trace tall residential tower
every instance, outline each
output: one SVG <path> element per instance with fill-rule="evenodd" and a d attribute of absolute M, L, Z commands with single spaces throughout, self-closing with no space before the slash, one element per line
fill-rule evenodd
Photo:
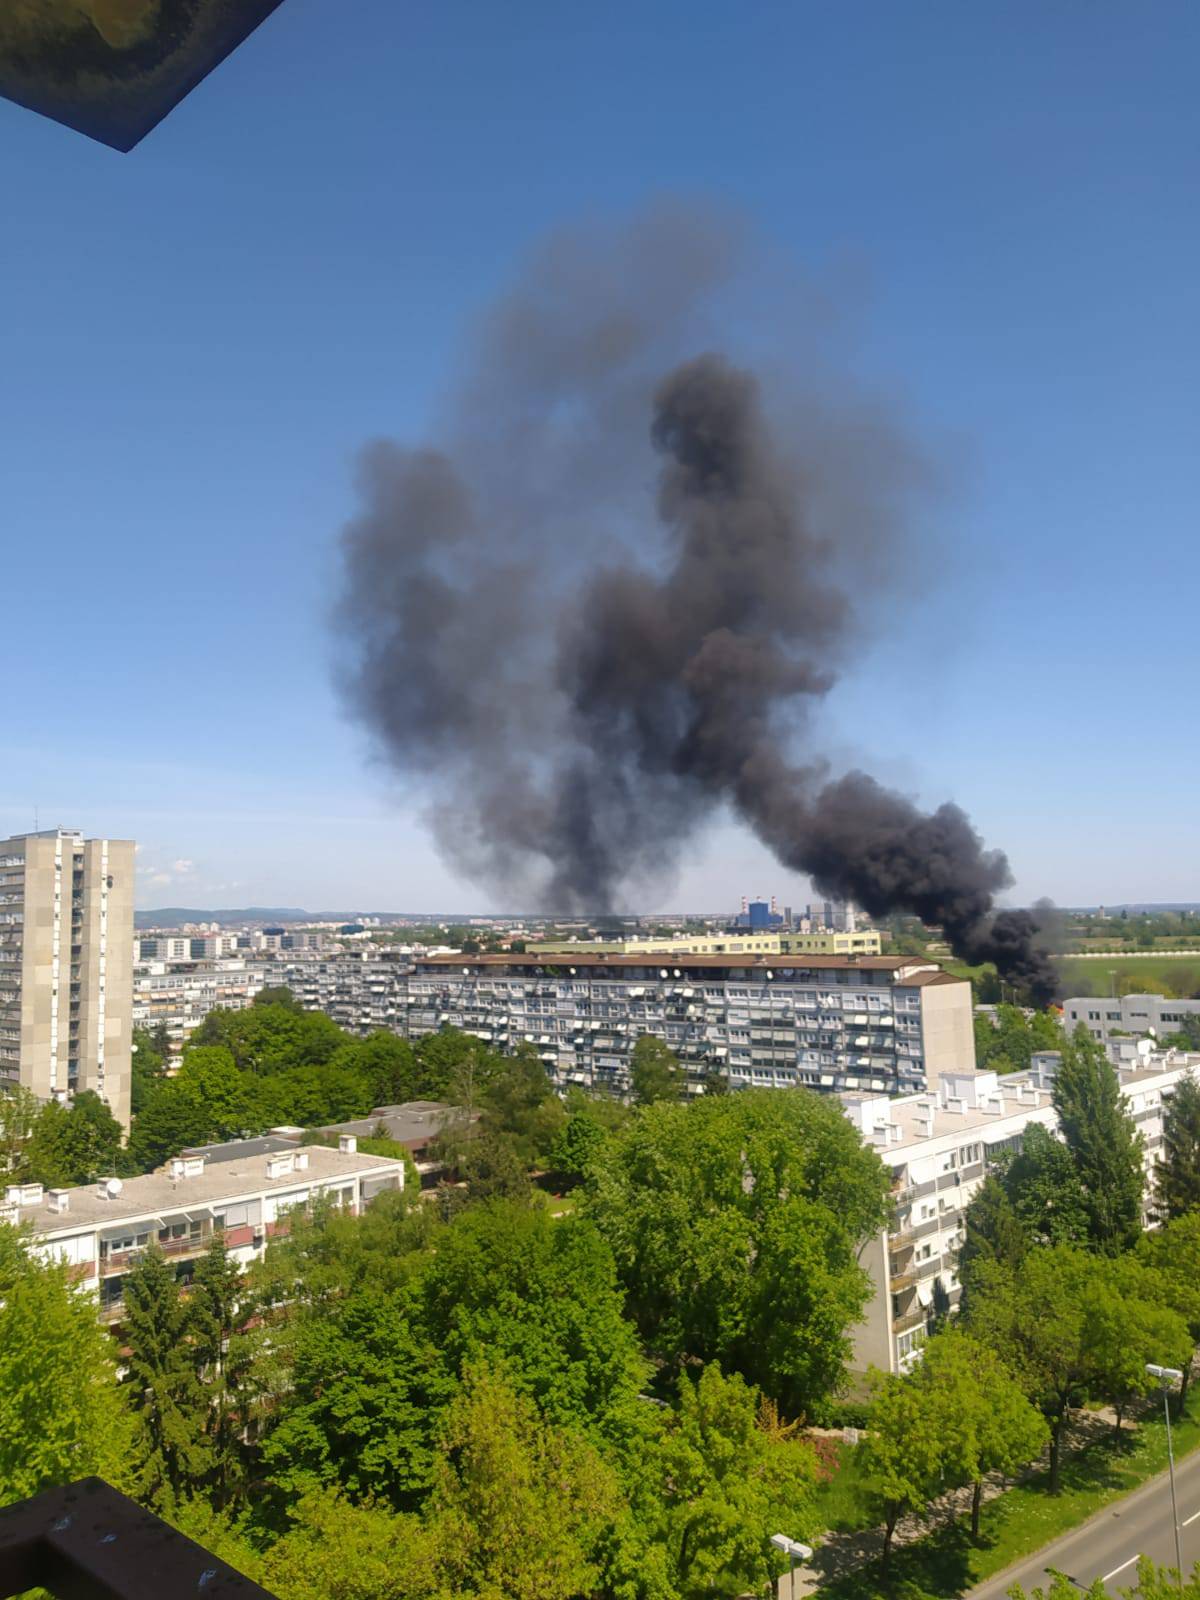
<path fill-rule="evenodd" d="M 128 1127 L 130 1111 L 134 843 L 126 840 L 84 839 L 77 830 L 57 829 L 0 840 L 0 1083 L 20 1083 L 42 1100 L 68 1100 L 77 1090 L 92 1089 L 105 1099 L 122 1125 Z"/>

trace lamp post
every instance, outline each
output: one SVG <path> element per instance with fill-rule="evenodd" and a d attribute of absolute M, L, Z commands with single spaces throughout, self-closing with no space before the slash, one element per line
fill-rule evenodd
<path fill-rule="evenodd" d="M 1180 1370 L 1147 1362 L 1145 1370 L 1151 1376 L 1159 1380 L 1163 1396 L 1167 1443 L 1174 1537 L 1179 1588 L 1183 1589 L 1183 1568 L 1180 1543 L 1180 1532 L 1176 1496 L 1169 1400 L 1170 1390 L 1174 1383 L 1182 1381 L 1183 1374 Z"/>
<path fill-rule="evenodd" d="M 789 1600 L 795 1600 L 794 1576 L 797 1560 L 806 1561 L 812 1558 L 813 1549 L 802 1542 L 796 1541 L 783 1534 L 770 1535 L 770 1543 L 788 1555 L 790 1563 L 789 1578 Z"/>

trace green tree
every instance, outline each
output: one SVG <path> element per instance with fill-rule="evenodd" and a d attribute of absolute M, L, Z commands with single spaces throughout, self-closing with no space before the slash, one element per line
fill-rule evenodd
<path fill-rule="evenodd" d="M 257 1008 L 274 1007 L 297 1012 L 303 1009 L 288 985 L 267 985 L 252 999 L 252 1006 Z"/>
<path fill-rule="evenodd" d="M 132 1123 L 125 1166 L 136 1172 L 150 1171 L 188 1146 L 203 1144 L 213 1137 L 215 1131 L 211 1114 L 191 1083 L 173 1078 L 165 1078 L 154 1084 L 148 1092 L 142 1109 Z"/>
<path fill-rule="evenodd" d="M 1103 1253 L 1113 1255 L 1134 1245 L 1142 1229 L 1143 1175 L 1142 1140 L 1121 1096 L 1116 1073 L 1106 1058 L 1102 1048 L 1080 1024 L 1073 1039 L 1063 1049 L 1061 1063 L 1054 1082 L 1053 1099 L 1065 1142 L 1073 1157 L 1084 1196 L 1092 1246 Z"/>
<path fill-rule="evenodd" d="M 1090 1212 L 1074 1157 L 1061 1140 L 1040 1124 L 1032 1123 L 1025 1128 L 1021 1149 L 1007 1161 L 1001 1180 L 1015 1218 L 1027 1240 L 1033 1244 L 1085 1244 L 1089 1238 Z"/>
<path fill-rule="evenodd" d="M 1167 1221 L 1160 1228 L 1146 1232 L 1139 1241 L 1137 1255 L 1148 1271 L 1144 1279 L 1143 1297 L 1155 1297 L 1182 1317 L 1188 1328 L 1192 1350 L 1200 1345 L 1200 1211 L 1192 1211 Z M 1182 1413 L 1191 1376 L 1192 1359 L 1182 1362 L 1183 1378 L 1177 1400 L 1178 1415 Z"/>
<path fill-rule="evenodd" d="M 189 1094 L 205 1107 L 210 1136 L 222 1139 L 241 1137 L 260 1131 L 266 1124 L 258 1081 L 239 1070 L 230 1051 L 222 1046 L 192 1046 L 184 1050 L 175 1081 L 177 1092 Z"/>
<path fill-rule="evenodd" d="M 463 1202 L 482 1203 L 498 1199 L 528 1203 L 533 1193 L 526 1164 L 513 1137 L 493 1129 L 477 1132 L 464 1145 L 457 1161 L 457 1173 L 466 1190 L 450 1190 L 444 1196 L 448 1210 L 458 1210 Z"/>
<path fill-rule="evenodd" d="M 972 1489 L 971 1533 L 978 1538 L 984 1478 L 992 1474 L 1013 1475 L 1042 1453 L 1049 1437 L 1046 1423 L 996 1353 L 958 1326 L 950 1325 L 928 1341 L 913 1379 L 927 1396 L 943 1427 L 943 1473 L 949 1485 L 966 1485 Z"/>
<path fill-rule="evenodd" d="M 324 1487 L 338 1486 L 355 1499 L 373 1497 L 397 1509 L 416 1509 L 433 1482 L 438 1418 L 457 1386 L 422 1328 L 411 1290 L 383 1288 L 367 1280 L 346 1295 L 313 1305 L 290 1332 L 281 1376 L 270 1373 L 271 1350 L 263 1353 L 268 1366 L 261 1381 L 277 1389 L 278 1405 L 262 1444 L 262 1459 L 275 1489 L 290 1501 Z"/>
<path fill-rule="evenodd" d="M 6 1084 L 0 1091 L 0 1174 L 16 1174 L 23 1164 L 24 1154 L 38 1117 L 39 1103 L 33 1092 L 18 1084 Z"/>
<path fill-rule="evenodd" d="M 544 1166 L 567 1118 L 562 1103 L 555 1092 L 545 1066 L 532 1046 L 522 1042 L 511 1057 L 501 1058 L 482 1092 L 482 1131 L 498 1133 L 508 1139 L 527 1169 Z"/>
<path fill-rule="evenodd" d="M 1200 1050 L 1200 1015 L 1190 1013 L 1182 1016 L 1178 1032 L 1161 1040 L 1164 1046 L 1190 1052 Z"/>
<path fill-rule="evenodd" d="M 1160 1222 L 1176 1218 L 1200 1207 L 1200 1082 L 1190 1070 L 1179 1082 L 1174 1092 L 1164 1105 L 1162 1150 L 1154 1169 L 1154 1208 Z M 1197 1017 L 1185 1020 L 1200 1022 Z"/>
<path fill-rule="evenodd" d="M 952 1310 L 952 1304 L 948 1290 L 940 1274 L 935 1277 L 932 1287 L 930 1310 L 926 1325 L 928 1334 L 935 1335 L 947 1326 Z"/>
<path fill-rule="evenodd" d="M 114 1174 L 120 1159 L 122 1131 L 106 1102 L 94 1091 L 86 1090 L 77 1093 L 68 1107 L 52 1099 L 41 1108 L 23 1153 L 24 1171 L 29 1178 L 53 1187 L 73 1187 L 93 1181 L 99 1176 Z"/>
<path fill-rule="evenodd" d="M 1017 1270 L 999 1261 L 979 1261 L 973 1274 L 969 1313 L 970 1331 L 1010 1365 L 1025 1394 L 1041 1410 L 1050 1430 L 1050 1490 L 1059 1492 L 1062 1445 L 1072 1412 L 1085 1399 L 1091 1367 L 1091 1351 L 1084 1298 L 1096 1266 L 1093 1259 L 1071 1246 L 1054 1246 L 1030 1250 Z"/>
<path fill-rule="evenodd" d="M 134 1116 L 142 1109 L 151 1086 L 164 1075 L 167 1057 L 159 1046 L 155 1035 L 144 1029 L 133 1029 L 131 1064 L 131 1111 Z"/>
<path fill-rule="evenodd" d="M 1029 1246 L 1027 1236 L 1018 1219 L 1002 1182 L 996 1174 L 990 1172 L 967 1206 L 964 1215 L 964 1238 L 958 1254 L 958 1274 L 962 1288 L 960 1311 L 967 1310 L 978 1270 L 985 1263 L 996 1262 L 1009 1269 L 1018 1268 Z"/>
<path fill-rule="evenodd" d="M 630 1080 L 633 1099 L 639 1105 L 649 1105 L 664 1101 L 678 1101 L 683 1095 L 686 1084 L 686 1076 L 675 1053 L 661 1039 L 649 1034 L 643 1034 L 636 1041 L 631 1054 Z"/>
<path fill-rule="evenodd" d="M 1125 1410 L 1132 1401 L 1154 1392 L 1158 1384 L 1146 1372 L 1147 1362 L 1183 1367 L 1190 1364 L 1194 1348 L 1184 1319 L 1158 1300 L 1147 1269 L 1129 1258 L 1105 1263 L 1088 1287 L 1085 1298 L 1085 1336 L 1088 1348 L 1088 1385 L 1091 1395 L 1114 1407 L 1115 1431 L 1119 1434 Z"/>
<path fill-rule="evenodd" d="M 123 1286 L 126 1338 L 128 1346 L 125 1381 L 130 1408 L 138 1424 L 137 1456 L 141 1493 L 152 1505 L 167 1506 L 211 1481 L 214 1460 L 205 1431 L 206 1393 L 198 1378 L 188 1338 L 188 1313 L 174 1272 L 157 1246 L 145 1252 L 126 1274 Z"/>
<path fill-rule="evenodd" d="M 781 1571 L 782 1562 L 769 1544 L 770 1535 L 783 1528 L 796 1538 L 811 1539 L 819 1530 L 813 1495 L 817 1469 L 811 1446 L 781 1430 L 763 1427 L 758 1394 L 737 1375 L 725 1376 L 715 1364 L 707 1365 L 696 1381 L 686 1375 L 680 1381 L 678 1410 L 668 1414 L 655 1468 L 661 1476 L 659 1507 L 650 1540 L 666 1552 L 673 1589 L 685 1600 L 703 1600 L 761 1592 Z"/>
<path fill-rule="evenodd" d="M 497 1202 L 465 1212 L 440 1234 L 422 1277 L 424 1329 L 455 1377 L 481 1355 L 504 1369 L 515 1388 L 534 1397 L 541 1413 L 552 1422 L 616 1439 L 628 1430 L 647 1371 L 633 1328 L 623 1316 L 623 1305 L 610 1248 L 590 1220 L 575 1217 L 553 1220 L 544 1209 Z"/>
<path fill-rule="evenodd" d="M 929 1402 L 931 1396 L 909 1376 L 875 1374 L 869 1430 L 857 1449 L 856 1463 L 859 1484 L 884 1526 L 883 1568 L 888 1568 L 896 1527 L 902 1515 L 923 1512 L 942 1484 L 944 1474 L 945 1416 Z"/>
<path fill-rule="evenodd" d="M 689 1362 L 718 1362 L 726 1371 L 739 1371 L 793 1415 L 819 1404 L 839 1384 L 850 1349 L 848 1332 L 861 1316 L 873 1290 L 857 1252 L 884 1223 L 888 1177 L 875 1152 L 866 1148 L 836 1103 L 808 1091 L 750 1091 L 643 1108 L 613 1140 L 607 1157 L 585 1186 L 583 1204 L 614 1252 L 630 1315 L 655 1358 L 680 1369 Z"/>
<path fill-rule="evenodd" d="M 410 1042 L 385 1029 L 380 1029 L 353 1043 L 345 1046 L 332 1058 L 335 1063 L 351 1067 L 367 1085 L 372 1109 L 379 1106 L 401 1104 L 420 1097 L 423 1091 L 417 1058 Z"/>
<path fill-rule="evenodd" d="M 27 1240 L 13 1228 L 0 1223 L 0 1503 L 5 1504 L 90 1474 L 102 1475 L 119 1487 L 129 1488 L 127 1463 L 131 1430 L 119 1396 L 113 1344 L 97 1320 L 94 1299 L 75 1290 L 65 1264 L 48 1264 L 30 1254 Z"/>
<path fill-rule="evenodd" d="M 563 1178 L 577 1184 L 588 1176 L 601 1156 L 606 1144 L 607 1136 L 599 1121 L 585 1107 L 571 1112 L 559 1133 L 551 1150 L 550 1159 L 552 1170 Z"/>
<path fill-rule="evenodd" d="M 414 1515 L 400 1515 L 373 1501 L 354 1503 L 335 1489 L 308 1493 L 289 1510 L 290 1527 L 261 1560 L 260 1581 L 282 1600 L 408 1600 L 439 1594 L 433 1539 Z M 253 1551 L 241 1561 L 218 1548 L 217 1553 L 252 1577 Z M 204 1530 L 198 1528 L 192 1537 L 202 1537 Z"/>
<path fill-rule="evenodd" d="M 252 1314 L 247 1283 L 238 1262 L 227 1252 L 222 1234 L 218 1233 L 197 1263 L 187 1307 L 187 1325 L 193 1366 L 209 1400 L 200 1422 L 209 1447 L 211 1468 L 207 1491 L 214 1505 L 221 1506 L 237 1501 L 245 1490 L 249 1466 L 248 1436 L 252 1427 L 252 1376 L 259 1340 L 246 1326 Z"/>
<path fill-rule="evenodd" d="M 448 1414 L 443 1437 L 444 1454 L 426 1518 L 440 1580 L 438 1592 L 469 1600 L 572 1600 L 598 1591 L 603 1571 L 604 1543 L 622 1502 L 616 1475 L 593 1446 L 573 1431 L 547 1425 L 531 1401 L 515 1391 L 498 1370 L 478 1365 L 467 1373 L 463 1391 Z"/>

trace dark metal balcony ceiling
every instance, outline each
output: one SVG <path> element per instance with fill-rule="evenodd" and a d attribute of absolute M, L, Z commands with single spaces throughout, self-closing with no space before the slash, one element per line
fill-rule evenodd
<path fill-rule="evenodd" d="M 124 152 L 132 149 L 280 4 L 280 0 L 5 0 L 0 7 L 0 95 Z"/>

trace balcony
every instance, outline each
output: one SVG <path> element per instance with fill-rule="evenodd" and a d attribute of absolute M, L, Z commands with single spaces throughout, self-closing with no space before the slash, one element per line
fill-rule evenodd
<path fill-rule="evenodd" d="M 0 1509 L 0 1597 L 17 1597 L 32 1588 L 44 1588 L 62 1600 L 159 1600 L 163 1597 L 202 1594 L 206 1600 L 274 1600 L 270 1593 L 99 1479 L 91 1477 Z"/>
<path fill-rule="evenodd" d="M 924 1308 L 918 1307 L 917 1308 L 893 1317 L 892 1322 L 893 1333 L 899 1335 L 925 1325 L 927 1314 Z"/>
<path fill-rule="evenodd" d="M 196 1235 L 165 1240 L 157 1239 L 154 1243 L 167 1259 L 180 1259 L 201 1254 L 207 1249 L 213 1236 L 211 1227 L 206 1226 Z M 111 1276 L 125 1272 L 151 1250 L 155 1245 L 149 1244 L 142 1247 L 119 1252 L 111 1252 L 101 1256 L 100 1273 L 101 1277 Z"/>

